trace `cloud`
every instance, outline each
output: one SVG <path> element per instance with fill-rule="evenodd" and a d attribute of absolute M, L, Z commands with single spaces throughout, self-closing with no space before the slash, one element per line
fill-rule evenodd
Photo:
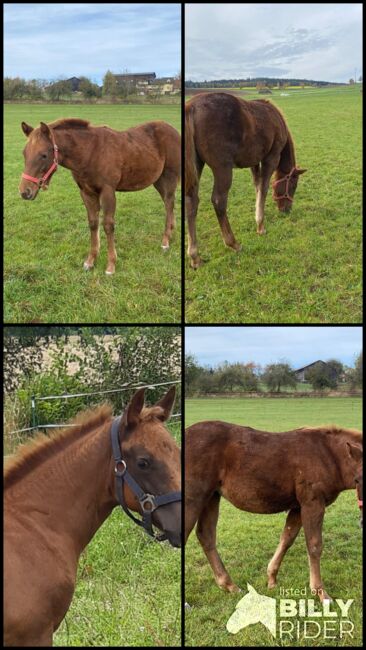
<path fill-rule="evenodd" d="M 362 4 L 345 4 L 265 4 L 188 4 L 186 8 L 186 79 L 196 80 L 271 75 L 347 82 L 355 67 L 362 71 Z"/>
<path fill-rule="evenodd" d="M 180 54 L 181 8 L 179 4 L 82 4 L 14 4 L 6 3 L 4 15 L 5 21 L 4 42 L 5 75 L 29 78 L 56 78 L 60 76 L 85 75 L 101 80 L 107 69 L 120 73 L 126 68 L 132 71 L 154 71 L 160 76 L 175 74 L 180 68 Z M 22 20 L 18 20 L 21 12 Z"/>

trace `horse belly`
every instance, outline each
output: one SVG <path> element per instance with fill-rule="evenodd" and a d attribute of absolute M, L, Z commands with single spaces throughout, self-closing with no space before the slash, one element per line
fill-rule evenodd
<path fill-rule="evenodd" d="M 260 514 L 272 514 L 295 508 L 299 506 L 295 495 L 285 491 L 279 490 L 268 490 L 265 485 L 248 480 L 247 482 L 241 480 L 240 485 L 235 486 L 231 484 L 222 486 L 220 492 L 222 496 L 232 503 L 236 508 L 249 512 Z"/>
<path fill-rule="evenodd" d="M 120 179 L 116 188 L 117 191 L 138 191 L 146 188 L 155 183 L 160 177 L 163 171 L 164 165 L 164 161 L 156 155 L 146 155 L 142 160 L 133 160 L 125 163 L 123 166 Z"/>

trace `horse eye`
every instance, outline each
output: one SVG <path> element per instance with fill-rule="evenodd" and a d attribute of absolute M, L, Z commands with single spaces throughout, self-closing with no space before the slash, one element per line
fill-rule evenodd
<path fill-rule="evenodd" d="M 48 158 L 47 157 L 47 154 L 41 154 L 41 158 L 44 159 Z"/>
<path fill-rule="evenodd" d="M 137 466 L 141 469 L 145 469 L 149 467 L 149 462 L 147 459 L 143 458 L 139 458 L 137 461 Z"/>

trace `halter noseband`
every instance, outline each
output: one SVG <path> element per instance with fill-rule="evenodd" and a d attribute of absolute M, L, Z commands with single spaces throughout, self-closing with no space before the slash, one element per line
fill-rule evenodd
<path fill-rule="evenodd" d="M 276 181 L 273 182 L 272 185 L 273 190 L 272 197 L 275 201 L 278 201 L 282 199 L 287 199 L 291 202 L 293 202 L 293 198 L 289 195 L 289 183 L 295 171 L 297 171 L 297 167 L 295 165 L 288 174 L 281 178 Z M 276 196 L 275 193 L 275 186 L 282 182 L 285 181 L 286 183 L 285 189 L 285 193 L 281 196 Z"/>
<path fill-rule="evenodd" d="M 57 170 L 58 164 L 58 148 L 53 138 L 52 131 L 51 133 L 53 148 L 53 152 L 54 156 L 52 165 L 50 167 L 41 178 L 33 177 L 27 174 L 22 173 L 22 178 L 30 181 L 36 184 L 40 189 L 46 181 L 53 173 L 53 172 Z"/>
<path fill-rule="evenodd" d="M 181 492 L 173 492 L 163 495 L 156 496 L 144 492 L 128 471 L 126 463 L 122 458 L 119 437 L 119 428 L 122 415 L 114 419 L 111 429 L 111 438 L 113 454 L 115 465 L 114 469 L 117 500 L 127 515 L 138 525 L 142 527 L 152 537 L 158 541 L 162 541 L 166 539 L 165 534 L 156 535 L 153 530 L 152 525 L 152 514 L 154 510 L 161 506 L 177 501 L 181 501 Z M 124 480 L 139 501 L 142 511 L 142 520 L 135 517 L 129 510 L 125 502 L 123 486 Z"/>

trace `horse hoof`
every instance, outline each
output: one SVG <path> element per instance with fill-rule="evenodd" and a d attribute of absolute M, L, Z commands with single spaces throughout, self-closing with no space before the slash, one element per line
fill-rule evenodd
<path fill-rule="evenodd" d="M 169 249 L 169 244 L 163 245 L 162 243 L 161 247 L 164 252 L 167 252 Z"/>
<path fill-rule="evenodd" d="M 203 265 L 204 261 L 199 257 L 196 258 L 191 260 L 191 269 L 192 267 L 195 271 L 196 270 L 201 266 Z"/>
<path fill-rule="evenodd" d="M 257 229 L 257 234 L 262 235 L 266 234 L 266 231 L 264 227 L 261 229 Z"/>
<path fill-rule="evenodd" d="M 113 270 L 106 270 L 105 273 L 107 275 L 112 275 L 116 272 Z"/>
<path fill-rule="evenodd" d="M 89 262 L 84 262 L 83 266 L 84 270 L 88 271 L 92 269 L 94 265 L 92 264 L 87 263 Z"/>

